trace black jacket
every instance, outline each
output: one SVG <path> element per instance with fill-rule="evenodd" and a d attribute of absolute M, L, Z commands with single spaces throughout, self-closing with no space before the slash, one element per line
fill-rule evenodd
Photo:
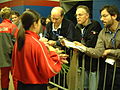
<path fill-rule="evenodd" d="M 58 30 L 57 33 L 57 34 L 66 38 L 71 41 L 73 41 L 73 32 L 75 31 L 75 27 L 73 23 L 72 22 L 72 21 L 65 19 L 63 19 L 61 27 L 62 28 Z M 54 40 L 57 41 L 58 40 L 58 36 L 54 34 L 54 32 L 52 30 L 52 22 L 51 22 L 47 24 L 46 27 L 47 32 L 45 36 L 47 38 L 50 40 Z"/>
<path fill-rule="evenodd" d="M 81 25 L 77 24 L 76 26 L 76 30 L 74 36 L 75 34 L 74 39 L 76 41 L 78 41 L 82 43 L 86 46 L 89 47 L 93 47 L 94 48 L 96 44 L 99 32 L 100 32 L 102 28 L 101 27 L 101 26 L 97 21 L 91 20 L 91 23 L 86 26 L 85 27 Z M 85 58 L 85 69 L 89 71 L 90 69 L 90 57 L 86 55 Z M 97 68 L 97 62 L 98 60 L 94 58 L 92 58 L 92 71 L 95 71 Z M 79 62 L 80 67 L 82 63 L 82 57 L 83 53 L 80 52 L 80 56 L 79 59 L 80 61 Z M 81 29 L 83 29 L 84 28 L 84 34 L 81 34 Z M 84 44 L 83 42 L 84 40 Z"/>

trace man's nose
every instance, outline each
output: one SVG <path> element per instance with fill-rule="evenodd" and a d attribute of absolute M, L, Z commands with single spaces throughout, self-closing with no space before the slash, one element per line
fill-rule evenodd
<path fill-rule="evenodd" d="M 53 21 L 54 24 L 56 21 L 55 19 L 51 21 Z"/>
<path fill-rule="evenodd" d="M 100 17 L 100 20 L 103 21 L 103 17 Z"/>
<path fill-rule="evenodd" d="M 77 20 L 79 17 L 80 16 L 76 16 Z"/>

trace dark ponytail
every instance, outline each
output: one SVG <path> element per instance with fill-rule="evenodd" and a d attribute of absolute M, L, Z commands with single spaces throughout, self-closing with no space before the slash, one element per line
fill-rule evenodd
<path fill-rule="evenodd" d="M 21 50 L 22 46 L 23 47 L 25 39 L 25 31 L 23 27 L 21 27 L 18 32 L 17 39 L 18 50 Z"/>
<path fill-rule="evenodd" d="M 25 31 L 28 30 L 29 30 L 29 29 L 34 22 L 38 22 L 40 18 L 40 15 L 36 12 L 32 10 L 26 10 L 21 16 L 21 18 L 22 26 L 18 32 L 17 39 L 18 50 L 21 50 L 24 45 L 25 39 Z"/>

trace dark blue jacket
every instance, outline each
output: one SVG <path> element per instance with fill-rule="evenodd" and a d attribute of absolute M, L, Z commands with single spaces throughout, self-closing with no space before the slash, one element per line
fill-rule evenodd
<path fill-rule="evenodd" d="M 77 24 L 76 26 L 76 30 L 74 36 L 75 34 L 74 39 L 74 40 L 82 43 L 84 42 L 84 45 L 88 47 L 93 47 L 94 48 L 96 44 L 99 32 L 100 32 L 102 28 L 101 27 L 101 26 L 97 21 L 91 20 L 89 24 L 86 26 L 85 27 L 81 25 Z M 85 69 L 89 71 L 90 69 L 90 57 L 86 55 L 85 58 Z M 97 59 L 93 58 L 92 59 L 92 71 L 96 71 L 97 67 Z M 82 57 L 83 53 L 80 52 L 79 62 L 79 66 L 81 67 L 82 61 Z M 84 34 L 81 33 L 81 29 L 83 29 L 84 27 Z"/>

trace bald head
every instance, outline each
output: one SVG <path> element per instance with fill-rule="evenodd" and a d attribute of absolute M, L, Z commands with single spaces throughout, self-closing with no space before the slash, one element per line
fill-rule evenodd
<path fill-rule="evenodd" d="M 64 15 L 64 10 L 60 7 L 54 7 L 51 11 L 51 20 L 54 24 L 54 27 L 58 28 L 59 26 L 62 22 Z"/>
<path fill-rule="evenodd" d="M 51 14 L 56 14 L 62 16 L 64 16 L 64 12 L 63 8 L 59 7 L 55 7 L 51 10 Z"/>

